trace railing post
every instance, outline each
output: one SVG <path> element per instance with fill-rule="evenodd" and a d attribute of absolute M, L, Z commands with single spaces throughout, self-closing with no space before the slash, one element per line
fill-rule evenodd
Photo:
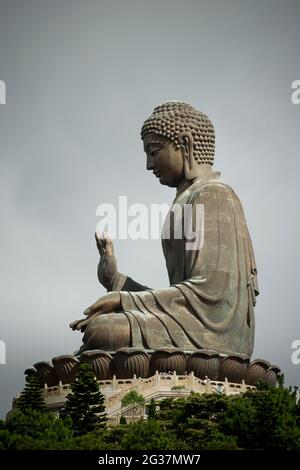
<path fill-rule="evenodd" d="M 212 384 L 211 386 L 211 381 L 208 377 L 206 380 L 206 393 L 210 393 L 209 394 L 213 393 Z"/>
<path fill-rule="evenodd" d="M 138 385 L 138 380 L 136 374 L 134 374 L 132 381 L 132 383 L 133 387 L 139 386 Z"/>
<path fill-rule="evenodd" d="M 194 373 L 195 372 L 191 371 L 188 378 L 188 382 L 189 388 L 193 391 L 195 391 L 195 378 Z"/>
<path fill-rule="evenodd" d="M 227 377 L 225 377 L 224 384 L 224 391 L 225 395 L 229 395 L 230 393 L 230 389 Z"/>
<path fill-rule="evenodd" d="M 117 390 L 117 382 L 116 375 L 113 375 L 112 384 L 112 389 L 113 391 Z"/>
<path fill-rule="evenodd" d="M 141 391 L 142 380 L 139 376 L 137 383 L 137 385 L 138 393 L 142 392 Z"/>
<path fill-rule="evenodd" d="M 172 380 L 173 386 L 176 386 L 178 382 L 178 380 L 176 370 L 174 370 Z"/>

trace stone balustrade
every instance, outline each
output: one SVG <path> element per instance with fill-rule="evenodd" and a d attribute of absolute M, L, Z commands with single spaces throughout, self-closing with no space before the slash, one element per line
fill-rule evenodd
<path fill-rule="evenodd" d="M 255 388 L 254 386 L 246 385 L 244 381 L 241 383 L 230 383 L 225 377 L 225 381 L 213 381 L 209 379 L 202 380 L 196 377 L 192 372 L 187 375 L 177 375 L 176 372 L 170 374 L 156 372 L 152 377 L 146 378 L 138 378 L 135 376 L 131 379 L 117 379 L 115 375 L 111 380 L 98 381 L 101 391 L 105 397 L 105 402 L 108 418 L 112 421 L 121 414 L 121 400 L 127 392 L 134 390 L 143 395 L 146 402 L 151 400 L 151 398 L 160 399 L 167 397 L 179 397 L 188 396 L 191 392 L 203 394 L 221 393 L 227 395 L 240 394 Z M 62 408 L 68 393 L 70 393 L 70 385 L 60 383 L 56 386 L 48 387 L 45 384 L 43 396 L 47 406 L 54 411 L 58 411 Z"/>

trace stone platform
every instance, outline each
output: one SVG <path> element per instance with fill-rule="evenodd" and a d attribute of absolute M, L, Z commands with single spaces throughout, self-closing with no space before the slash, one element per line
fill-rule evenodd
<path fill-rule="evenodd" d="M 48 409 L 56 413 L 63 407 L 67 396 L 70 391 L 70 384 L 74 381 L 79 365 L 83 363 L 89 363 L 98 381 L 101 391 L 105 397 L 105 403 L 108 420 L 112 423 L 118 423 L 122 414 L 126 416 L 126 409 L 121 408 L 121 400 L 128 391 L 135 390 L 144 396 L 146 403 L 153 399 L 158 400 L 169 397 L 175 398 L 188 396 L 192 392 L 201 393 L 222 393 L 226 395 L 239 394 L 255 388 L 254 384 L 260 381 L 275 386 L 280 369 L 267 361 L 260 359 L 252 361 L 240 355 L 222 355 L 212 350 L 183 351 L 177 348 L 162 348 L 155 351 L 149 351 L 131 348 L 125 348 L 111 353 L 99 350 L 87 351 L 78 356 L 74 355 L 64 355 L 53 358 L 51 362 L 38 362 L 25 371 L 26 379 L 32 375 L 36 375 L 39 379 L 43 392 L 44 399 Z M 18 395 L 13 404 L 13 408 L 17 407 Z M 142 414 L 146 411 L 143 407 Z"/>

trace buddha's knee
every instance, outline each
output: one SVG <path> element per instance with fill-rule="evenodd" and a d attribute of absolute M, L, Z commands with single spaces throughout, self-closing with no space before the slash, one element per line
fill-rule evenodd
<path fill-rule="evenodd" d="M 115 351 L 121 348 L 130 346 L 130 326 L 127 317 L 122 313 L 110 313 L 97 316 L 89 323 L 85 330 L 83 340 L 84 345 L 82 349 L 86 350 L 99 349 L 110 351 Z"/>

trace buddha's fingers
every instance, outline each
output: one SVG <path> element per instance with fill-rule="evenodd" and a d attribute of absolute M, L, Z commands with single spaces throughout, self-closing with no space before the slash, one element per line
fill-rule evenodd
<path fill-rule="evenodd" d="M 82 320 L 76 320 L 72 322 L 71 321 L 70 325 L 69 325 L 72 330 L 80 329 L 79 325 Z"/>
<path fill-rule="evenodd" d="M 106 255 L 114 255 L 114 246 L 112 241 L 110 237 L 107 232 L 102 232 L 100 235 Z"/>
<path fill-rule="evenodd" d="M 96 232 L 95 235 L 96 242 L 97 248 L 100 254 L 100 256 L 103 256 L 105 253 L 105 247 L 103 241 L 99 232 Z"/>
<path fill-rule="evenodd" d="M 109 233 L 104 232 L 103 234 L 106 244 L 105 249 L 106 255 L 114 255 L 114 248 L 113 243 L 111 239 L 108 234 Z"/>
<path fill-rule="evenodd" d="M 112 312 L 119 308 L 120 308 L 121 302 L 120 292 L 110 292 L 101 297 L 93 304 L 86 309 L 83 313 L 89 317 L 95 314 L 98 314 L 96 315 Z"/>
<path fill-rule="evenodd" d="M 103 300 L 104 299 L 100 298 L 93 304 L 84 311 L 84 315 L 90 316 L 94 314 L 95 313 L 101 313 L 103 305 Z"/>
<path fill-rule="evenodd" d="M 81 332 L 85 332 L 84 331 L 86 327 L 90 321 L 91 319 L 89 318 L 85 320 L 83 320 L 81 321 L 77 328 L 78 330 L 79 328 Z"/>
<path fill-rule="evenodd" d="M 86 318 L 88 319 L 78 320 L 77 320 L 71 323 L 70 326 L 72 329 L 73 330 L 80 330 L 82 333 L 90 321 L 92 319 L 90 318 Z"/>

